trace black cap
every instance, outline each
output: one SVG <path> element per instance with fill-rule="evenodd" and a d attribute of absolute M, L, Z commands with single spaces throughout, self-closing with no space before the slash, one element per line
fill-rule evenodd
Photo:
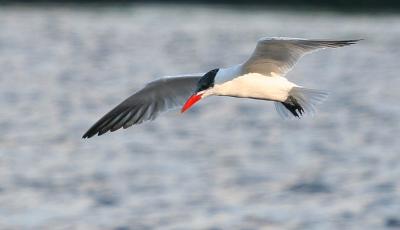
<path fill-rule="evenodd" d="M 199 83 L 198 81 L 196 92 L 199 92 L 205 90 L 214 86 L 214 82 L 215 78 L 216 75 L 219 70 L 220 69 L 213 69 L 205 74 L 201 79 L 200 77 Z"/>

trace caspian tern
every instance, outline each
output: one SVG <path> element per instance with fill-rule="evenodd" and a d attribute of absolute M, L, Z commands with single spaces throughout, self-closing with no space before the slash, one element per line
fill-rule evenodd
<path fill-rule="evenodd" d="M 180 76 L 164 77 L 151 82 L 118 105 L 99 120 L 84 134 L 82 138 L 89 138 L 95 135 L 101 135 L 109 131 L 113 132 L 123 127 L 124 129 L 136 124 L 155 119 L 160 112 L 182 105 L 182 114 L 197 102 L 209 96 L 225 96 L 274 101 L 276 109 L 280 116 L 284 118 L 295 117 L 299 118 L 305 114 L 314 114 L 315 106 L 324 100 L 328 94 L 324 91 L 305 88 L 289 81 L 285 77 L 299 59 L 306 54 L 320 49 L 341 47 L 353 44 L 361 40 L 314 40 L 291 38 L 262 38 L 258 42 L 256 47 L 249 59 L 243 63 L 231 67 L 214 69 L 204 74 L 191 74 Z"/>

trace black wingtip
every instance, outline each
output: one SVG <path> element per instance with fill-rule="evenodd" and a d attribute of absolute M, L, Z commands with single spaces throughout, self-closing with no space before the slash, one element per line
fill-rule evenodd
<path fill-rule="evenodd" d="M 94 136 L 101 136 L 111 130 L 109 129 L 101 129 L 104 124 L 100 123 L 99 125 L 97 124 L 96 124 L 87 131 L 82 137 L 82 139 L 88 139 L 93 137 Z"/>
<path fill-rule="evenodd" d="M 88 139 L 96 135 L 97 134 L 99 136 L 105 133 L 105 132 L 101 133 L 102 130 L 100 129 L 104 124 L 104 119 L 101 119 L 93 125 L 90 129 L 86 131 L 84 135 L 83 134 L 82 139 Z M 105 131 L 107 132 L 108 130 Z"/>
<path fill-rule="evenodd" d="M 132 108 L 129 108 L 119 105 L 105 115 L 92 126 L 82 137 L 83 139 L 90 138 L 96 135 L 100 136 L 110 131 L 113 132 L 123 127 L 123 126 L 127 127 L 129 127 L 125 125 L 130 122 L 130 119 L 134 118 L 133 117 L 133 113 L 131 113 Z M 143 111 L 141 115 L 140 113 L 139 119 L 140 118 L 144 115 L 146 111 Z M 141 121 L 137 121 L 129 125 L 140 123 Z"/>
<path fill-rule="evenodd" d="M 351 44 L 356 44 L 357 42 L 365 40 L 366 39 L 361 38 L 359 39 L 349 40 L 348 42 Z"/>
<path fill-rule="evenodd" d="M 83 135 L 82 138 L 83 139 L 88 139 L 93 137 L 96 136 L 97 133 L 97 136 L 100 136 L 109 131 L 108 129 L 107 131 L 102 133 L 99 131 L 97 131 L 92 133 L 88 132 Z"/>
<path fill-rule="evenodd" d="M 90 130 L 88 130 L 82 137 L 82 139 L 88 139 L 94 136 L 96 133 L 90 133 Z"/>
<path fill-rule="evenodd" d="M 88 135 L 87 131 L 86 134 L 85 132 L 81 138 L 83 139 L 90 138 Z"/>
<path fill-rule="evenodd" d="M 351 45 L 355 44 L 360 41 L 365 39 L 353 39 L 349 40 L 327 40 L 323 41 L 323 40 L 317 42 L 320 42 L 320 44 L 324 44 L 327 47 L 333 48 L 337 48 Z"/>
<path fill-rule="evenodd" d="M 338 44 L 342 46 L 352 45 L 355 44 L 360 41 L 365 40 L 361 38 L 362 39 L 356 39 L 348 40 L 338 41 Z"/>

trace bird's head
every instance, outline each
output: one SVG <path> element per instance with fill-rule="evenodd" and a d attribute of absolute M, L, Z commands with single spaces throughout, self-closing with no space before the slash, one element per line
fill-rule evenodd
<path fill-rule="evenodd" d="M 201 77 L 197 84 L 197 86 L 195 92 L 191 95 L 183 106 L 181 110 L 181 114 L 187 110 L 191 107 L 197 102 L 204 98 L 213 94 L 212 90 L 214 86 L 214 83 L 215 77 L 219 69 L 213 69 Z"/>

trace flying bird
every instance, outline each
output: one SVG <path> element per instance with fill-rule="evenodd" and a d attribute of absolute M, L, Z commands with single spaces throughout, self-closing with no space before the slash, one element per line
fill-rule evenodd
<path fill-rule="evenodd" d="M 203 74 L 189 74 L 180 76 L 164 77 L 149 83 L 115 107 L 99 120 L 84 134 L 82 138 L 89 138 L 95 135 L 101 135 L 109 131 L 113 132 L 123 127 L 124 129 L 136 124 L 155 119 L 161 112 L 181 106 L 181 113 L 185 112 L 197 102 L 209 96 L 225 96 L 273 101 L 278 114 L 284 118 L 295 117 L 299 118 L 305 114 L 315 114 L 315 106 L 324 100 L 328 94 L 324 91 L 306 88 L 289 81 L 285 76 L 293 67 L 298 60 L 304 55 L 321 49 L 342 47 L 353 44 L 361 40 L 313 40 L 293 38 L 263 38 L 258 41 L 255 49 L 249 59 L 242 63 L 226 68 L 219 68 L 211 70 Z"/>

